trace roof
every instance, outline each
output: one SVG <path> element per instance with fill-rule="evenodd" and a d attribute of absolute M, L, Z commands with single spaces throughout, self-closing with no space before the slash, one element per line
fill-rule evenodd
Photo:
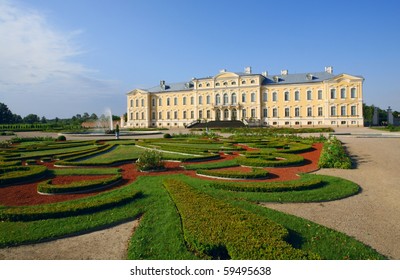
<path fill-rule="evenodd" d="M 165 84 L 162 88 L 161 84 L 147 89 L 145 90 L 151 93 L 158 92 L 165 92 L 182 91 L 189 90 L 193 89 L 193 82 L 191 81 L 187 82 L 175 83 L 171 83 Z"/>

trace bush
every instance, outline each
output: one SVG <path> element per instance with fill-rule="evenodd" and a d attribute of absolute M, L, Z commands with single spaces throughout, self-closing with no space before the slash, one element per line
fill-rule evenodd
<path fill-rule="evenodd" d="M 160 170 L 164 169 L 164 164 L 162 160 L 162 155 L 160 152 L 153 150 L 147 150 L 141 154 L 136 162 L 136 165 L 139 170 L 142 171 Z"/>
<path fill-rule="evenodd" d="M 197 170 L 197 174 L 205 175 L 208 176 L 225 178 L 240 179 L 256 179 L 265 178 L 267 177 L 269 172 L 268 171 L 263 169 L 254 168 L 249 172 L 242 172 L 234 170 Z"/>
<path fill-rule="evenodd" d="M 57 141 L 66 141 L 66 137 L 64 135 L 60 135 L 57 137 Z"/>
<path fill-rule="evenodd" d="M 235 207 L 230 204 L 203 193 L 196 191 L 187 184 L 179 180 L 170 179 L 163 181 L 164 186 L 170 194 L 174 202 L 181 217 L 184 237 L 190 249 L 205 258 L 216 259 L 237 259 L 242 260 L 259 259 L 319 259 L 318 255 L 294 248 L 290 244 L 285 241 L 288 237 L 288 231 L 282 226 L 271 220 L 245 210 Z"/>
<path fill-rule="evenodd" d="M 350 169 L 352 165 L 350 157 L 347 154 L 340 141 L 335 136 L 324 143 L 323 149 L 322 149 L 318 165 L 321 168 L 331 168 Z"/>
<path fill-rule="evenodd" d="M 164 136 L 162 137 L 167 139 L 172 138 L 171 134 L 167 133 L 166 133 L 163 135 Z"/>

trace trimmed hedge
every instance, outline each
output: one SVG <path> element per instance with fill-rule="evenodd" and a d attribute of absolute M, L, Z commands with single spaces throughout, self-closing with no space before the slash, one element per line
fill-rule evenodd
<path fill-rule="evenodd" d="M 35 165 L 31 166 L 12 166 L 8 167 L 0 168 L 0 186 L 4 186 L 10 184 L 20 183 L 42 177 L 47 174 L 47 167 L 40 165 Z"/>
<path fill-rule="evenodd" d="M 70 194 L 74 193 L 87 192 L 107 187 L 121 180 L 122 176 L 118 174 L 105 179 L 89 180 L 74 182 L 69 184 L 57 185 L 53 185 L 51 179 L 44 182 L 38 183 L 38 192 L 42 193 L 53 194 Z"/>
<path fill-rule="evenodd" d="M 235 161 L 237 160 L 224 160 L 226 161 L 215 162 L 200 164 L 191 164 L 183 165 L 183 168 L 187 170 L 210 169 L 215 169 L 228 167 L 232 167 L 239 166 L 239 164 Z"/>
<path fill-rule="evenodd" d="M 351 169 L 352 165 L 350 157 L 347 154 L 340 140 L 335 137 L 333 137 L 324 143 L 323 147 L 318 164 L 319 168 L 332 168 Z"/>
<path fill-rule="evenodd" d="M 60 203 L 29 206 L 9 207 L 0 210 L 0 221 L 30 221 L 46 219 L 64 218 L 65 217 L 89 214 L 100 211 L 123 205 L 141 197 L 142 193 L 136 190 L 137 191 L 126 192 L 122 192 L 112 195 L 99 195 L 96 200 L 81 199 Z"/>
<path fill-rule="evenodd" d="M 245 156 L 241 156 L 236 158 L 237 163 L 244 166 L 263 167 L 279 167 L 293 165 L 298 165 L 303 163 L 304 159 L 302 156 L 294 154 L 274 153 L 264 155 L 260 154 L 258 157 L 255 155 Z M 277 160 L 277 158 L 282 158 L 285 160 Z"/>
<path fill-rule="evenodd" d="M 314 189 L 321 187 L 325 184 L 322 179 L 318 178 L 311 178 L 305 179 L 301 178 L 303 179 L 297 180 L 279 182 L 247 183 L 242 183 L 214 182 L 208 185 L 210 187 L 229 191 L 244 192 L 275 192 L 298 191 Z"/>
<path fill-rule="evenodd" d="M 199 174 L 209 176 L 225 178 L 240 179 L 258 179 L 265 178 L 267 177 L 269 172 L 266 170 L 257 168 L 253 168 L 252 171 L 248 172 L 242 172 L 234 170 L 211 170 L 201 169 L 197 170 L 197 174 Z"/>
<path fill-rule="evenodd" d="M 163 181 L 164 186 L 170 194 L 174 202 L 181 217 L 183 229 L 184 237 L 190 250 L 195 252 L 204 258 L 215 259 L 236 259 L 247 260 L 254 259 L 258 260 L 263 259 L 319 259 L 318 255 L 293 248 L 291 245 L 284 240 L 288 238 L 288 231 L 282 226 L 270 220 L 258 215 L 233 206 L 232 205 L 195 190 L 187 184 L 179 180 L 173 179 Z"/>

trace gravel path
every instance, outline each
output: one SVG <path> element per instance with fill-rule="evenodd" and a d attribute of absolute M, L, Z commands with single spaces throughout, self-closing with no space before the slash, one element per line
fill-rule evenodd
<path fill-rule="evenodd" d="M 370 246 L 391 259 L 400 259 L 400 188 L 399 184 L 400 138 L 359 138 L 348 136 L 337 136 L 345 145 L 357 164 L 357 169 L 348 170 L 328 169 L 318 170 L 317 174 L 331 175 L 351 180 L 360 185 L 362 189 L 361 193 L 352 197 L 332 202 L 316 203 L 291 203 L 287 204 L 265 203 L 266 207 L 299 216 L 345 233 Z"/>

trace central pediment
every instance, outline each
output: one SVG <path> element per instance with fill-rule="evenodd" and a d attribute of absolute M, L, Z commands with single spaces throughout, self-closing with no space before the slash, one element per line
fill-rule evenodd
<path fill-rule="evenodd" d="M 222 72 L 214 76 L 214 79 L 221 79 L 238 78 L 239 76 L 239 75 L 233 72 Z"/>

